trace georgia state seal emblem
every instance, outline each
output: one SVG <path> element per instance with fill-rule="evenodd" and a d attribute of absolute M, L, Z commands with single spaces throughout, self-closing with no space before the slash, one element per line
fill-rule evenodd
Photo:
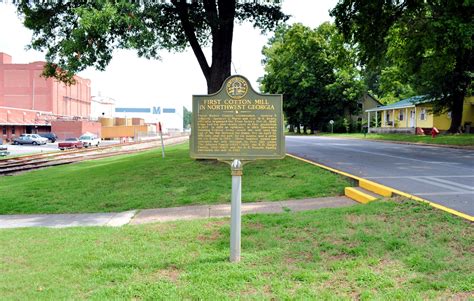
<path fill-rule="evenodd" d="M 226 91 L 229 96 L 233 99 L 240 99 L 246 95 L 248 90 L 248 85 L 245 79 L 241 77 L 234 77 L 229 80 L 226 85 Z"/>

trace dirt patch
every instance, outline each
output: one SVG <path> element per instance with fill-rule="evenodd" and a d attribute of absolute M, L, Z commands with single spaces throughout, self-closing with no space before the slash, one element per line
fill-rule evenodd
<path fill-rule="evenodd" d="M 460 292 L 449 294 L 447 294 L 440 296 L 439 300 L 461 301 L 463 301 L 472 300 L 474 297 L 474 291 L 470 291 L 472 292 Z"/>
<path fill-rule="evenodd" d="M 205 223 L 203 226 L 206 229 L 212 230 L 218 228 L 219 228 L 229 223 L 227 220 L 215 220 L 217 221 L 213 221 Z"/>
<path fill-rule="evenodd" d="M 206 242 L 215 241 L 221 238 L 222 234 L 217 231 L 213 231 L 213 232 L 207 234 L 203 234 L 198 236 L 197 239 L 202 242 Z"/>
<path fill-rule="evenodd" d="M 162 279 L 164 279 L 163 278 L 172 282 L 175 283 L 177 282 L 181 272 L 176 266 L 172 265 L 168 267 L 169 268 L 158 270 L 156 273 L 157 278 Z"/>

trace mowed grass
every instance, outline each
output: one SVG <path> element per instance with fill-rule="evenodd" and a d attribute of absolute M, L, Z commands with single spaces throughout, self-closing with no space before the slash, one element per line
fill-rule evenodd
<path fill-rule="evenodd" d="M 353 138 L 382 140 L 395 141 L 399 141 L 416 143 L 429 144 L 451 145 L 464 146 L 474 146 L 474 134 L 443 134 L 439 135 L 434 138 L 428 135 L 424 136 L 404 134 L 367 134 L 364 138 L 364 134 L 356 133 L 352 133 L 348 134 L 323 134 L 324 136 L 343 137 Z"/>
<path fill-rule="evenodd" d="M 474 295 L 474 229 L 470 223 L 421 203 L 389 201 L 379 201 L 370 204 L 336 209 L 266 215 L 248 215 L 243 217 L 242 232 L 242 261 L 237 264 L 228 263 L 230 227 L 228 219 L 214 219 L 109 228 L 104 227 L 56 229 L 39 228 L 0 230 L 0 299 L 37 300 L 75 300 L 80 299 L 103 300 L 175 300 L 179 299 L 210 300 L 239 299 L 269 300 L 297 299 L 301 300 L 320 299 L 433 300 L 467 300 Z"/>
<path fill-rule="evenodd" d="M 133 209 L 171 207 L 195 204 L 209 204 L 230 202 L 231 184 L 230 165 L 212 160 L 195 161 L 189 158 L 188 145 L 183 144 L 166 148 L 166 159 L 161 159 L 161 149 L 141 153 L 54 167 L 30 172 L 19 175 L 0 178 L 0 214 L 106 212 L 123 211 Z M 344 178 L 292 158 L 286 158 L 282 160 L 263 160 L 249 163 L 244 166 L 242 197 L 243 202 L 260 201 L 270 201 L 339 195 L 343 194 L 344 187 L 350 185 Z"/>

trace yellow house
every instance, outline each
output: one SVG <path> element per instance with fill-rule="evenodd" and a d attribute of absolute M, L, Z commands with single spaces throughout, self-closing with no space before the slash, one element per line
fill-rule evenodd
<path fill-rule="evenodd" d="M 422 96 L 416 96 L 388 105 L 366 110 L 368 120 L 370 120 L 368 131 L 375 133 L 391 133 L 415 133 L 415 128 L 431 128 L 436 127 L 439 131 L 444 131 L 448 130 L 451 124 L 451 112 L 434 115 L 432 111 L 432 101 L 424 99 Z M 473 129 L 472 124 L 474 121 L 474 97 L 467 97 L 464 101 L 463 116 L 461 124 L 468 131 Z"/>

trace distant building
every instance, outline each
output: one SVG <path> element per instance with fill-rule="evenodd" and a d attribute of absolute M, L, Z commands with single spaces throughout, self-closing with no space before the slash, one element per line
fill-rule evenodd
<path fill-rule="evenodd" d="M 427 131 L 434 127 L 443 132 L 449 130 L 451 123 L 451 112 L 447 112 L 436 114 L 433 113 L 433 100 L 420 96 L 414 96 L 389 105 L 379 107 L 366 110 L 367 116 L 373 125 L 369 128 L 369 132 L 378 133 L 415 133 L 417 128 Z M 474 97 L 465 97 L 463 105 L 463 112 L 461 124 L 465 132 L 469 133 L 473 131 L 472 125 L 474 121 Z"/>
<path fill-rule="evenodd" d="M 51 78 L 47 79 L 41 76 L 45 62 L 34 62 L 27 64 L 13 64 L 11 55 L 0 52 L 0 122 L 1 134 L 4 140 L 11 139 L 23 133 L 49 132 L 51 128 L 51 122 L 57 120 L 71 120 L 88 119 L 91 113 L 91 93 L 90 80 L 75 76 L 76 84 L 68 86 Z"/>
<path fill-rule="evenodd" d="M 115 117 L 128 118 L 143 118 L 146 124 L 155 124 L 161 122 L 164 132 L 183 132 L 183 110 L 182 106 L 175 107 L 171 106 L 158 106 L 146 107 L 115 107 Z"/>
<path fill-rule="evenodd" d="M 116 101 L 114 99 L 107 97 L 102 96 L 99 92 L 99 95 L 95 96 L 92 96 L 91 103 L 91 113 L 90 115 L 91 119 L 97 119 L 101 117 L 106 117 L 110 118 L 114 116 L 115 110 L 115 105 Z"/>

